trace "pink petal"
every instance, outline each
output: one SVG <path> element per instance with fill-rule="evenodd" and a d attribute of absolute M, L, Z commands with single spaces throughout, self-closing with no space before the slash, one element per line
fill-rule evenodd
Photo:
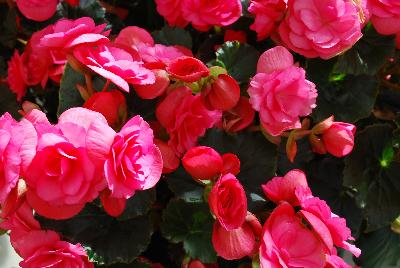
<path fill-rule="evenodd" d="M 277 46 L 273 48 L 266 51 L 261 55 L 257 64 L 257 73 L 271 73 L 275 71 L 279 71 L 287 68 L 293 65 L 294 63 L 293 57 L 291 53 L 284 47 L 280 46 Z"/>

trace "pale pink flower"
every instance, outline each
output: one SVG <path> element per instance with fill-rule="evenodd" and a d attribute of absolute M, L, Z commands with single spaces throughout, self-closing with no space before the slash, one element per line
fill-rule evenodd
<path fill-rule="evenodd" d="M 320 57 L 324 59 L 329 59 L 345 51 L 354 45 L 362 36 L 361 30 L 364 19 L 360 17 L 359 13 L 360 9 L 353 0 L 288 0 L 288 10 L 284 20 L 281 23 L 279 27 L 279 34 L 281 39 L 286 46 L 292 50 L 306 57 L 311 58 Z"/>
<path fill-rule="evenodd" d="M 299 116 L 306 116 L 310 114 L 312 110 L 316 105 L 317 92 L 314 84 L 305 78 L 305 70 L 294 65 L 293 56 L 283 47 L 279 46 L 268 50 L 262 54 L 258 62 L 257 69 L 257 74 L 252 78 L 248 92 L 250 96 L 250 103 L 254 109 L 260 113 L 261 124 L 268 133 L 274 136 L 280 135 L 284 131 L 301 127 Z"/>
<path fill-rule="evenodd" d="M 162 157 L 160 151 L 154 143 L 153 132 L 147 123 L 139 116 L 135 116 L 126 123 L 122 128 L 120 132 L 116 133 L 107 125 L 101 122 L 91 125 L 87 134 L 86 142 L 89 153 L 93 159 L 100 159 L 104 164 L 103 168 L 106 181 L 111 192 L 110 197 L 127 199 L 134 195 L 136 190 L 145 190 L 154 187 L 160 178 L 163 167 Z"/>
<path fill-rule="evenodd" d="M 264 39 L 268 37 L 275 31 L 283 17 L 286 10 L 287 5 L 286 4 L 287 0 L 252 0 L 247 10 L 255 16 L 254 23 L 249 28 L 257 33 L 257 39 L 260 40 Z"/>
<path fill-rule="evenodd" d="M 192 23 L 193 27 L 200 31 L 207 31 L 210 27 L 215 26 L 227 26 L 232 24 L 237 21 L 240 17 L 242 12 L 242 6 L 240 0 L 217 0 L 213 1 L 193 0 L 182 0 L 181 5 L 182 14 L 184 19 Z"/>
<path fill-rule="evenodd" d="M 88 46 L 80 46 L 75 48 L 73 52 L 75 58 L 79 60 L 83 64 L 93 71 L 109 80 L 123 90 L 129 92 L 129 84 L 138 85 L 147 85 L 155 83 L 155 75 L 149 70 L 143 67 L 142 64 L 138 59 L 133 57 L 130 53 L 123 49 L 112 45 L 100 45 L 95 47 L 86 45 Z"/>
<path fill-rule="evenodd" d="M 371 21 L 376 30 L 380 33 L 385 35 L 389 35 L 396 34 L 400 33 L 400 2 L 397 0 L 368 0 L 368 7 L 371 14 Z"/>

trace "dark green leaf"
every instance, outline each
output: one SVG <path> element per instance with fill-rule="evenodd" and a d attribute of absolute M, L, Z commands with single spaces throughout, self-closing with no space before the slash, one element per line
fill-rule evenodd
<path fill-rule="evenodd" d="M 212 263 L 216 261 L 216 254 L 211 242 L 212 232 L 212 228 L 214 220 L 206 203 L 188 203 L 181 199 L 175 199 L 170 202 L 164 212 L 161 228 L 163 235 L 169 240 L 174 243 L 183 242 L 184 249 L 189 256 L 194 259 L 199 259 L 203 262 L 208 263 Z"/>
<path fill-rule="evenodd" d="M 72 19 L 76 19 L 82 17 L 90 17 L 98 24 L 102 23 L 106 23 L 105 16 L 105 10 L 97 0 L 80 0 L 79 2 L 79 6 L 77 7 L 73 7 L 70 5 L 66 3 L 61 3 L 63 4 L 59 6 L 59 8 L 58 12 L 60 13 L 62 17 L 64 17 Z"/>
<path fill-rule="evenodd" d="M 231 135 L 217 129 L 213 129 L 208 131 L 204 139 L 200 140 L 200 144 L 211 147 L 218 151 L 220 154 L 229 153 L 236 154 L 240 160 L 241 164 L 240 172 L 237 176 L 244 188 L 248 197 L 250 211 L 254 211 L 259 205 L 265 204 L 263 197 L 264 196 L 260 185 L 265 183 L 274 176 L 277 164 L 277 146 L 269 142 L 261 133 L 255 132 L 243 132 Z"/>
<path fill-rule="evenodd" d="M 319 122 L 327 118 L 332 115 L 334 115 L 336 121 L 353 122 L 369 116 L 373 108 L 377 93 L 377 82 L 375 78 L 371 76 L 354 76 L 348 75 L 341 81 L 328 83 L 328 82 L 316 84 L 318 92 L 317 106 L 314 110 L 312 115 L 315 120 Z"/>
<path fill-rule="evenodd" d="M 153 32 L 152 34 L 154 38 L 156 43 L 158 43 L 170 46 L 174 45 L 178 45 L 186 47 L 189 49 L 193 48 L 192 47 L 192 38 L 189 32 L 181 28 L 177 28 L 168 26 L 164 26 L 161 30 Z"/>
<path fill-rule="evenodd" d="M 373 232 L 361 235 L 357 242 L 357 246 L 361 249 L 362 253 L 359 259 L 355 259 L 356 263 L 364 268 L 382 268 L 399 267 L 400 263 L 400 235 L 392 231 L 389 226 L 387 226 Z"/>
<path fill-rule="evenodd" d="M 234 41 L 235 42 L 226 42 L 217 50 L 216 55 L 216 64 L 227 69 L 229 74 L 234 78 L 240 83 L 247 83 L 251 77 L 255 74 L 256 70 L 257 62 L 260 56 L 258 51 L 253 47 L 247 44 L 242 44 L 238 42 Z"/>
<path fill-rule="evenodd" d="M 366 231 L 372 231 L 389 224 L 400 214 L 400 182 L 399 178 L 400 170 L 400 163 L 393 161 L 387 166 L 383 167 L 380 162 L 383 152 L 387 146 L 392 144 L 392 137 L 393 128 L 389 125 L 373 125 L 358 133 L 355 139 L 355 146 L 353 151 L 346 160 L 346 165 L 344 171 L 344 183 L 349 187 L 354 187 L 358 192 L 359 203 L 363 210 L 367 223 Z"/>
<path fill-rule="evenodd" d="M 16 11 L 17 13 L 16 8 L 11 9 L 5 8 L 1 8 L 0 12 L 0 16 L 2 19 L 0 26 L 0 45 L 2 45 L 8 48 L 14 48 L 16 44 L 18 31 L 17 28 Z"/>
<path fill-rule="evenodd" d="M 338 57 L 337 63 L 334 69 L 334 73 L 341 73 L 357 75 L 366 74 L 371 75 L 375 75 L 387 60 L 394 55 L 395 49 L 395 43 L 394 36 L 385 36 L 378 34 L 373 27 L 366 27 L 364 35 L 351 49 Z"/>
<path fill-rule="evenodd" d="M 46 219 L 41 217 L 38 217 L 43 229 L 53 230 L 59 233 L 66 239 L 74 243 L 81 243 L 82 245 L 90 247 L 97 256 L 101 256 L 102 261 L 106 264 L 119 263 L 129 263 L 135 260 L 146 248 L 150 241 L 152 230 L 151 222 L 147 216 L 141 216 L 129 219 L 130 220 L 120 221 L 108 215 L 101 209 L 92 204 L 88 204 L 81 213 L 71 219 L 59 221 Z"/>
<path fill-rule="evenodd" d="M 184 200 L 187 202 L 203 202 L 203 197 L 204 187 L 194 181 L 194 179 L 186 172 L 181 165 L 175 172 L 166 175 L 165 178 L 168 184 L 168 186 L 175 195 L 176 197 Z"/>
<path fill-rule="evenodd" d="M 142 191 L 136 191 L 135 195 L 129 199 L 127 201 L 126 207 L 122 215 L 119 216 L 118 219 L 123 221 L 126 220 L 147 214 L 156 199 L 156 196 L 155 189 L 148 189 L 150 190 Z"/>

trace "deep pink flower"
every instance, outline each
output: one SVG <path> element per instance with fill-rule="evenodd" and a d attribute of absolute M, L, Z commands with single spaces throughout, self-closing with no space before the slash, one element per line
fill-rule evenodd
<path fill-rule="evenodd" d="M 38 134 L 37 152 L 27 169 L 25 177 L 28 188 L 27 195 L 27 200 L 37 213 L 48 218 L 59 219 L 65 219 L 71 217 L 79 212 L 87 202 L 94 200 L 98 195 L 100 191 L 104 189 L 106 185 L 101 173 L 99 173 L 99 160 L 93 160 L 89 158 L 85 145 L 85 138 L 90 125 L 96 123 L 100 123 L 107 124 L 105 118 L 99 113 L 82 108 L 73 108 L 64 112 L 60 117 L 57 126 L 52 126 L 47 124 L 39 123 L 35 126 Z"/>
<path fill-rule="evenodd" d="M 109 31 L 105 31 L 106 24 L 103 24 L 96 26 L 92 18 L 88 17 L 82 17 L 76 20 L 62 19 L 56 22 L 53 26 L 53 32 L 46 35 L 41 39 L 40 44 L 45 47 L 49 48 L 51 50 L 65 55 L 68 52 L 74 47 L 79 45 L 86 44 L 90 44 L 94 45 L 108 43 L 109 41 L 107 37 L 109 35 Z"/>
<path fill-rule="evenodd" d="M 150 46 L 150 47 L 154 46 L 154 40 L 150 33 L 145 29 L 135 26 L 128 26 L 121 30 L 120 32 L 114 41 L 114 43 L 118 45 L 122 45 L 136 50 L 138 51 L 139 50 L 139 46 L 145 45 L 146 46 Z"/>
<path fill-rule="evenodd" d="M 245 220 L 247 213 L 247 203 L 246 194 L 243 187 L 237 179 L 233 174 L 228 173 L 228 174 L 222 176 L 213 187 L 209 195 L 208 201 L 211 210 L 217 219 L 220 223 L 222 227 L 229 231 L 236 229 L 242 226 Z"/>
<path fill-rule="evenodd" d="M 285 202 L 279 205 L 271 214 L 264 225 L 261 246 L 259 250 L 260 258 L 260 264 L 262 268 L 277 267 L 297 267 L 320 268 L 325 267 L 325 258 L 324 245 L 315 233 L 309 229 L 302 223 L 301 218 L 297 216 L 292 206 Z"/>
<path fill-rule="evenodd" d="M 126 205 L 127 199 L 123 198 L 118 198 L 112 197 L 112 192 L 108 189 L 104 189 L 100 194 L 100 200 L 104 209 L 107 213 L 108 214 L 113 217 L 117 217 L 121 215 L 125 209 Z"/>
<path fill-rule="evenodd" d="M 288 172 L 284 177 L 275 177 L 262 186 L 262 188 L 266 196 L 272 201 L 277 204 L 283 202 L 287 202 L 293 206 L 300 206 L 300 201 L 295 193 L 297 188 L 304 188 L 311 196 L 311 192 L 308 186 L 307 180 L 303 171 L 297 169 L 293 169 Z"/>
<path fill-rule="evenodd" d="M 193 96 L 191 90 L 186 87 L 181 87 L 173 90 L 159 105 L 156 110 L 156 116 L 161 125 L 165 128 L 170 136 L 169 144 L 179 156 L 197 144 L 198 138 L 204 135 L 207 129 L 213 127 L 221 118 L 221 111 L 216 110 L 214 111 L 207 110 L 202 101 L 200 95 Z"/>
<path fill-rule="evenodd" d="M 199 80 L 204 77 L 206 77 L 211 73 L 205 64 L 196 58 L 183 56 L 174 60 L 170 62 L 166 69 L 167 72 L 173 77 L 187 83 L 197 82 Z"/>
<path fill-rule="evenodd" d="M 229 153 L 225 153 L 227 154 L 222 155 L 223 166 L 221 171 L 222 175 L 224 175 L 230 173 L 236 176 L 240 171 L 240 160 L 235 154 Z"/>
<path fill-rule="evenodd" d="M 400 2 L 396 0 L 368 0 L 368 7 L 371 14 L 371 21 L 376 30 L 381 34 L 388 35 L 400 33 Z"/>
<path fill-rule="evenodd" d="M 16 0 L 17 7 L 26 18 L 36 21 L 44 21 L 50 18 L 55 14 L 59 0 Z"/>
<path fill-rule="evenodd" d="M 227 230 L 222 226 L 218 220 L 214 222 L 212 237 L 212 241 L 214 248 L 219 256 L 225 259 L 230 260 L 240 259 L 247 256 L 251 256 L 255 254 L 258 250 L 259 246 L 259 239 L 261 235 L 262 227 L 257 218 L 252 214 L 248 212 L 245 221 L 239 228 L 231 230 Z"/>
<path fill-rule="evenodd" d="M 288 0 L 288 11 L 284 19 L 279 26 L 279 35 L 284 44 L 292 50 L 306 57 L 311 58 L 320 57 L 324 59 L 329 59 L 345 51 L 354 45 L 362 37 L 361 28 L 364 21 L 359 15 L 360 8 L 357 6 L 356 1 L 350 0 Z"/>
<path fill-rule="evenodd" d="M 219 153 L 212 148 L 204 146 L 198 146 L 194 147 L 187 151 L 182 159 L 182 164 L 185 169 L 194 179 L 199 181 L 208 180 L 213 180 L 217 178 L 221 173 L 223 165 L 223 161 Z"/>
<path fill-rule="evenodd" d="M 182 14 L 184 19 L 192 23 L 193 27 L 200 31 L 207 31 L 210 27 L 215 26 L 227 26 L 232 24 L 237 21 L 240 17 L 242 12 L 242 6 L 240 0 L 216 0 L 212 1 L 192 0 L 182 0 L 181 5 Z"/>
<path fill-rule="evenodd" d="M 224 34 L 224 42 L 233 41 L 237 41 L 241 43 L 247 43 L 247 36 L 245 31 L 237 31 L 229 29 L 227 29 Z"/>
<path fill-rule="evenodd" d="M 329 129 L 328 129 L 322 133 L 322 141 L 327 151 L 331 154 L 337 157 L 342 157 L 349 154 L 352 150 L 354 145 L 354 136 L 356 131 L 356 127 L 352 124 L 340 122 L 333 122 Z"/>
<path fill-rule="evenodd" d="M 100 45 L 98 46 L 80 46 L 74 49 L 73 53 L 76 59 L 77 59 L 93 71 L 111 81 L 123 90 L 129 92 L 129 84 L 147 85 L 155 83 L 155 76 L 151 71 L 143 67 L 142 63 L 133 58 L 132 55 L 123 49 L 110 45 Z"/>
<path fill-rule="evenodd" d="M 170 63 L 178 58 L 185 56 L 188 57 L 193 57 L 192 51 L 182 46 L 167 46 L 160 44 L 156 44 L 153 46 L 139 45 L 139 49 L 140 55 L 147 68 L 154 69 L 165 69 Z"/>
<path fill-rule="evenodd" d="M 105 117 L 109 125 L 115 129 L 122 126 L 125 121 L 127 117 L 127 106 L 126 101 L 124 96 L 119 90 L 113 90 L 108 92 L 99 92 L 95 93 L 84 103 L 83 107 L 100 113 Z"/>
<path fill-rule="evenodd" d="M 205 104 L 208 108 L 212 110 L 216 109 L 224 111 L 231 109 L 238 103 L 240 96 L 240 88 L 238 83 L 235 79 L 230 76 L 226 74 L 221 74 L 216 77 L 203 89 L 202 93 L 203 100 Z"/>
<path fill-rule="evenodd" d="M 155 69 L 157 70 L 152 70 L 155 76 L 155 83 L 150 85 L 135 85 L 134 88 L 135 91 L 139 96 L 140 97 L 144 99 L 153 99 L 162 95 L 166 90 L 170 84 L 170 80 L 168 74 L 165 70 Z"/>
<path fill-rule="evenodd" d="M 157 12 L 162 16 L 163 16 L 170 26 L 177 26 L 183 28 L 188 24 L 188 22 L 182 15 L 182 8 L 181 8 L 183 0 L 155 0 L 157 7 Z"/>
<path fill-rule="evenodd" d="M 305 70 L 299 67 L 293 65 L 293 57 L 284 47 L 278 46 L 264 52 L 259 59 L 257 67 L 257 74 L 252 78 L 248 92 L 250 96 L 250 102 L 253 108 L 260 113 L 261 124 L 268 133 L 274 136 L 279 136 L 283 131 L 302 127 L 298 116 L 306 116 L 310 114 L 312 110 L 316 105 L 317 92 L 314 84 L 305 78 Z"/>
<path fill-rule="evenodd" d="M 255 112 L 249 102 L 249 99 L 245 97 L 240 97 L 240 98 L 236 106 L 229 110 L 223 112 L 222 127 L 225 131 L 230 132 L 237 132 L 249 126 L 254 120 Z"/>
<path fill-rule="evenodd" d="M 264 39 L 268 37 L 275 31 L 278 26 L 278 24 L 283 18 L 287 7 L 286 0 L 252 0 L 247 10 L 255 16 L 254 23 L 249 28 L 257 33 L 257 39 L 260 40 Z"/>
<path fill-rule="evenodd" d="M 145 190 L 154 187 L 160 178 L 163 166 L 161 153 L 154 143 L 152 130 L 147 123 L 139 116 L 135 116 L 126 123 L 117 134 L 107 125 L 102 122 L 92 125 L 89 129 L 86 141 L 89 153 L 93 159 L 99 159 L 104 161 L 104 175 L 111 193 L 110 197 L 127 199 L 134 195 L 136 190 Z"/>
<path fill-rule="evenodd" d="M 11 191 L 16 185 L 20 176 L 21 170 L 21 164 L 20 149 L 23 143 L 24 137 L 24 132 L 23 127 L 19 124 L 12 118 L 10 114 L 6 113 L 0 117 L 0 206 L 5 201 L 8 195 Z"/>

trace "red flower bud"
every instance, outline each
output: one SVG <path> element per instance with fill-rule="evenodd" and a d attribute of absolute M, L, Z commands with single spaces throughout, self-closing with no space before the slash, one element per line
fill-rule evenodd
<path fill-rule="evenodd" d="M 199 80 L 203 77 L 209 76 L 209 70 L 204 63 L 197 59 L 192 57 L 183 56 L 176 59 L 169 64 L 166 69 L 169 74 L 173 77 L 187 83 L 197 82 Z"/>
<path fill-rule="evenodd" d="M 237 132 L 249 126 L 253 122 L 255 114 L 254 110 L 251 106 L 247 97 L 241 97 L 235 107 L 223 113 L 222 127 L 225 131 L 230 132 Z"/>
<path fill-rule="evenodd" d="M 203 180 L 212 180 L 219 176 L 221 172 L 223 166 L 223 162 L 221 157 L 218 152 L 213 149 L 209 147 L 203 146 L 197 146 L 199 147 L 194 147 L 187 151 L 182 160 L 183 166 L 188 173 L 196 180 L 202 181 Z"/>
<path fill-rule="evenodd" d="M 167 72 L 163 70 L 153 70 L 154 76 L 155 74 L 155 79 L 156 79 L 154 84 L 146 85 L 136 85 L 135 84 L 134 89 L 139 96 L 140 97 L 144 99 L 153 99 L 163 94 L 167 88 L 169 86 L 170 82 Z"/>
<path fill-rule="evenodd" d="M 117 198 L 111 197 L 111 191 L 108 189 L 106 189 L 100 193 L 100 199 L 104 209 L 107 213 L 108 214 L 113 217 L 117 217 L 121 215 L 125 209 L 126 205 L 126 199 L 124 198 Z"/>
<path fill-rule="evenodd" d="M 220 74 L 213 83 L 206 86 L 202 93 L 204 103 L 209 109 L 224 110 L 222 111 L 228 110 L 234 107 L 238 103 L 240 96 L 240 88 L 237 81 L 230 76 L 226 74 Z"/>
<path fill-rule="evenodd" d="M 230 173 L 234 175 L 237 175 L 240 171 L 240 161 L 238 157 L 235 154 L 229 153 L 222 155 L 223 165 L 222 172 L 220 173 L 225 174 Z"/>
<path fill-rule="evenodd" d="M 109 92 L 99 92 L 92 95 L 85 103 L 82 107 L 101 113 L 105 117 L 109 125 L 115 129 L 121 126 L 125 121 L 127 117 L 127 107 L 124 95 L 118 90 L 114 90 Z"/>

